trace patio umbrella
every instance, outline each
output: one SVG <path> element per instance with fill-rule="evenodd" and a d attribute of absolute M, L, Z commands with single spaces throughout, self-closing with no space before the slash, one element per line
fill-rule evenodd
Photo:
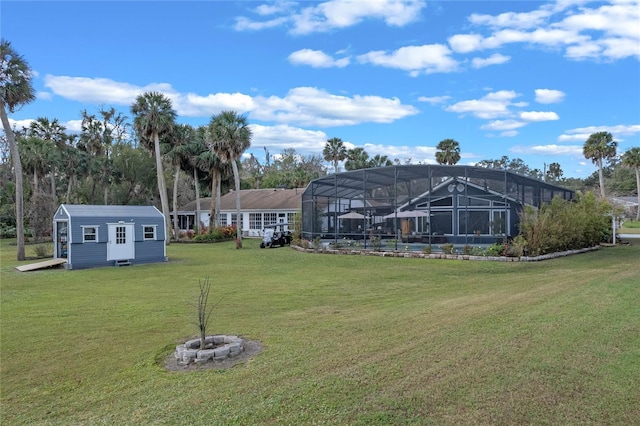
<path fill-rule="evenodd" d="M 403 218 L 409 218 L 426 217 L 430 216 L 429 212 L 422 210 L 409 210 L 407 211 L 402 211 L 396 212 L 383 216 L 384 219 Z"/>
<path fill-rule="evenodd" d="M 348 212 L 337 217 L 340 219 L 364 219 L 365 217 L 364 215 L 356 212 Z"/>

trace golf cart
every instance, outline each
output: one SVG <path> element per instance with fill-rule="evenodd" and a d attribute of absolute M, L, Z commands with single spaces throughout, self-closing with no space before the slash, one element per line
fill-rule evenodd
<path fill-rule="evenodd" d="M 270 248 L 272 247 L 290 245 L 292 238 L 292 232 L 288 228 L 288 223 L 281 223 L 279 224 L 268 225 L 264 227 L 264 228 L 262 241 L 260 245 L 261 248 Z"/>

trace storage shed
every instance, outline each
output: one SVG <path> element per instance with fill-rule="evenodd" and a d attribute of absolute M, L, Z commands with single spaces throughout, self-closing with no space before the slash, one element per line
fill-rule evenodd
<path fill-rule="evenodd" d="M 151 206 L 75 205 L 61 204 L 53 217 L 53 228 L 55 240 L 54 249 L 54 258 L 67 258 L 66 269 L 78 269 L 105 266 L 114 266 L 167 261 L 165 243 L 166 235 L 163 214 L 156 208 Z"/>

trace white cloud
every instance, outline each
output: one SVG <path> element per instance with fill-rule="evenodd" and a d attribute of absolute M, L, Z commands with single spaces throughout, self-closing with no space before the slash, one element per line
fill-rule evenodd
<path fill-rule="evenodd" d="M 15 130 L 21 131 L 30 127 L 31 123 L 35 121 L 34 119 L 15 120 L 11 118 L 8 118 L 9 122 L 11 128 Z"/>
<path fill-rule="evenodd" d="M 452 50 L 457 53 L 467 53 L 483 49 L 482 44 L 483 37 L 478 34 L 458 34 L 451 37 L 447 40 Z"/>
<path fill-rule="evenodd" d="M 470 23 L 480 28 L 475 33 L 454 35 L 449 38 L 450 47 L 457 53 L 467 53 L 488 49 L 497 49 L 511 43 L 523 43 L 559 49 L 564 49 L 566 57 L 577 60 L 593 59 L 598 60 L 602 59 L 611 61 L 631 57 L 640 58 L 640 32 L 637 27 L 640 20 L 640 6 L 637 0 L 614 1 L 608 4 L 600 4 L 596 7 L 587 7 L 585 1 L 565 1 L 554 4 L 543 4 L 536 10 L 523 13 L 508 12 L 493 16 L 474 14 L 469 17 Z M 486 34 L 480 34 L 483 26 L 490 31 Z"/>
<path fill-rule="evenodd" d="M 398 98 L 384 98 L 377 96 L 367 96 L 355 95 L 351 97 L 331 94 L 323 90 L 311 87 L 299 87 L 290 90 L 284 98 L 274 96 L 253 98 L 257 106 L 251 115 L 256 119 L 281 123 L 294 123 L 300 125 L 311 125 L 323 127 L 353 125 L 365 122 L 387 123 L 419 113 L 415 107 L 408 105 L 403 105 Z"/>
<path fill-rule="evenodd" d="M 422 10 L 427 3 L 422 0 L 380 0 L 374 1 L 346 0 L 330 0 L 302 8 L 294 12 L 290 12 L 295 3 L 283 2 L 272 5 L 262 5 L 254 10 L 258 15 L 263 16 L 286 13 L 286 15 L 264 21 L 255 21 L 246 17 L 237 17 L 235 29 L 239 31 L 248 30 L 258 30 L 280 26 L 289 26 L 291 34 L 308 34 L 318 32 L 326 32 L 334 29 L 345 28 L 356 25 L 366 19 L 380 19 L 390 26 L 403 26 L 418 19 Z M 299 4 L 309 4 L 303 2 Z"/>
<path fill-rule="evenodd" d="M 420 102 L 425 102 L 433 105 L 437 104 L 441 104 L 444 103 L 450 99 L 451 99 L 451 96 L 446 95 L 444 96 L 425 97 L 423 96 L 419 97 L 418 100 Z"/>
<path fill-rule="evenodd" d="M 561 102 L 565 98 L 565 93 L 559 90 L 545 89 L 535 89 L 535 98 L 536 102 L 543 104 L 548 104 Z"/>
<path fill-rule="evenodd" d="M 469 113 L 478 118 L 491 119 L 510 116 L 511 114 L 509 108 L 512 104 L 512 100 L 518 96 L 514 91 L 509 91 L 504 90 L 490 93 L 479 99 L 469 100 L 458 102 L 446 108 L 446 111 L 462 114 Z"/>
<path fill-rule="evenodd" d="M 521 13 L 510 12 L 502 13 L 496 16 L 476 14 L 472 14 L 469 18 L 470 22 L 476 25 L 488 26 L 494 28 L 515 28 L 526 29 L 540 27 L 550 15 L 550 11 L 543 8 L 529 12 Z"/>
<path fill-rule="evenodd" d="M 283 125 L 268 126 L 254 124 L 250 125 L 252 131 L 252 146 L 257 147 L 266 147 L 271 150 L 283 150 L 289 148 L 293 148 L 300 153 L 311 152 L 317 153 L 323 149 L 328 138 L 326 133 L 322 131 L 308 130 L 300 128 Z"/>
<path fill-rule="evenodd" d="M 263 4 L 256 7 L 255 10 L 256 13 L 262 16 L 266 16 L 281 13 L 287 12 L 295 6 L 295 2 L 285 1 L 277 1 L 267 4 Z"/>
<path fill-rule="evenodd" d="M 82 129 L 82 120 L 69 120 L 63 124 L 64 126 L 67 130 L 68 131 L 72 133 L 80 133 Z"/>
<path fill-rule="evenodd" d="M 568 130 L 557 138 L 559 142 L 576 142 L 574 141 L 585 142 L 591 134 L 598 132 L 610 132 L 615 140 L 621 140 L 620 136 L 632 136 L 640 133 L 640 124 L 634 125 L 599 126 L 592 126 L 581 128 L 572 129 Z"/>
<path fill-rule="evenodd" d="M 351 59 L 347 58 L 335 59 L 321 51 L 309 49 L 301 49 L 290 54 L 288 58 L 290 62 L 295 65 L 308 65 L 317 68 L 325 68 L 336 67 L 341 68 L 349 65 Z"/>
<path fill-rule="evenodd" d="M 508 120 L 495 120 L 488 123 L 480 127 L 484 130 L 496 131 L 500 131 L 513 130 L 521 127 L 526 126 L 527 123 L 520 121 L 510 119 Z"/>
<path fill-rule="evenodd" d="M 217 93 L 204 96 L 192 93 L 180 94 L 167 83 L 155 83 L 143 87 L 113 81 L 108 79 L 59 76 L 46 76 L 46 85 L 55 95 L 76 101 L 92 103 L 98 105 L 131 105 L 139 94 L 152 90 L 160 91 L 170 98 L 178 115 L 188 117 L 206 117 L 227 109 L 250 114 L 251 118 L 280 123 L 295 123 L 301 125 L 331 126 L 352 125 L 368 122 L 387 123 L 419 113 L 415 107 L 403 104 L 399 99 L 356 95 L 351 97 L 332 94 L 320 89 L 309 87 L 300 87 L 289 90 L 285 97 L 272 96 L 268 97 L 261 96 L 253 97 L 240 93 Z"/>
<path fill-rule="evenodd" d="M 506 56 L 498 53 L 496 53 L 487 58 L 472 58 L 472 66 L 475 68 L 480 68 L 492 65 L 502 64 L 507 62 L 510 60 L 510 56 Z"/>
<path fill-rule="evenodd" d="M 583 156 L 582 145 L 562 145 L 550 144 L 548 145 L 522 146 L 515 146 L 510 149 L 510 152 L 521 154 L 532 154 L 552 156 L 557 155 L 562 155 Z"/>
<path fill-rule="evenodd" d="M 396 68 L 408 71 L 414 72 L 414 74 L 421 73 L 429 74 L 439 72 L 450 72 L 457 69 L 458 63 L 450 57 L 452 51 L 444 45 L 436 44 L 431 45 L 413 46 L 403 47 L 390 53 L 383 51 L 372 51 L 357 57 L 361 63 L 369 63 L 390 68 Z"/>
<path fill-rule="evenodd" d="M 551 121 L 558 120 L 559 118 L 558 114 L 554 112 L 529 111 L 528 111 L 524 111 L 519 113 L 519 117 L 523 120 L 530 122 Z"/>

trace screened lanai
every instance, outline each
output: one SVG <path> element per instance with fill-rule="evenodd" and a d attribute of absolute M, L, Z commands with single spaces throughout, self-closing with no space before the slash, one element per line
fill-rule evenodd
<path fill-rule="evenodd" d="M 344 239 L 361 240 L 365 243 L 372 238 L 393 239 L 407 243 L 419 243 L 488 244 L 517 235 L 520 212 L 524 205 L 539 207 L 557 197 L 569 200 L 574 198 L 574 191 L 507 171 L 470 166 L 426 165 L 398 165 L 343 172 L 316 179 L 309 184 L 302 196 L 302 236 L 307 239 L 340 240 Z"/>

